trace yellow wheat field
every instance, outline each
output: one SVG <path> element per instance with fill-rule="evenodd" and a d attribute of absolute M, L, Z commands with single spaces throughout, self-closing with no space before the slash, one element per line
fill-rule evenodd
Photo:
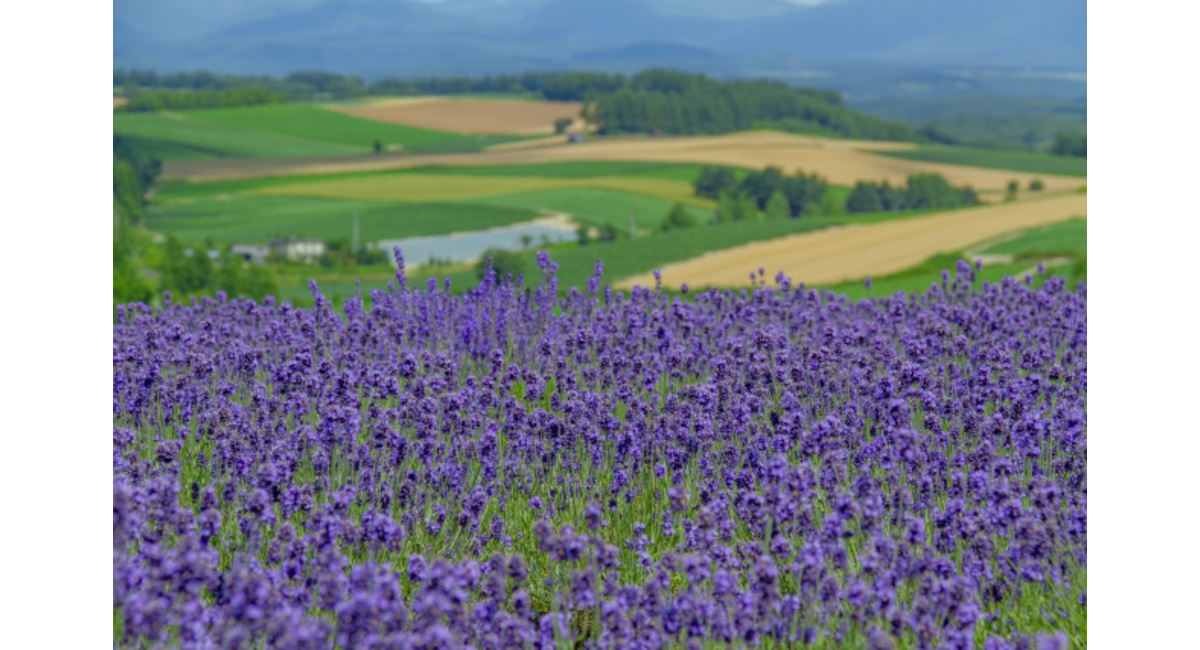
<path fill-rule="evenodd" d="M 502 134 L 525 135 L 553 134 L 555 119 L 568 118 L 579 124 L 580 102 L 559 102 L 520 100 L 493 100 L 433 98 L 401 98 L 353 105 L 339 105 L 332 109 L 352 116 L 378 121 L 466 134 Z"/>
<path fill-rule="evenodd" d="M 999 197 L 1010 180 L 1017 180 L 1023 188 L 1034 178 L 1042 179 L 1047 191 L 1075 189 L 1087 181 L 1083 178 L 991 169 L 902 159 L 870 153 L 882 150 L 905 150 L 914 146 L 906 143 L 846 140 L 797 135 L 771 131 L 756 131 L 717 136 L 701 136 L 670 138 L 626 138 L 473 153 L 350 157 L 338 158 L 253 160 L 249 159 L 170 161 L 164 164 L 163 179 L 213 180 L 306 174 L 360 172 L 437 165 L 462 166 L 520 164 L 598 160 L 621 161 L 629 160 L 721 164 L 757 168 L 775 164 L 790 173 L 800 170 L 818 174 L 834 184 L 851 185 L 859 181 L 886 181 L 902 185 L 910 174 L 921 172 L 940 173 L 955 186 L 970 185 L 986 198 Z"/>
<path fill-rule="evenodd" d="M 1011 231 L 1050 224 L 1086 214 L 1086 194 L 1072 193 L 1055 196 L 963 209 L 880 223 L 853 225 L 794 235 L 710 253 L 662 268 L 663 287 L 678 288 L 683 281 L 696 289 L 711 286 L 733 287 L 748 286 L 750 274 L 762 267 L 770 280 L 780 270 L 797 283 L 826 284 L 886 275 L 914 266 L 936 254 L 962 250 L 976 243 Z M 655 281 L 650 273 L 623 279 L 618 287 L 653 286 Z"/>

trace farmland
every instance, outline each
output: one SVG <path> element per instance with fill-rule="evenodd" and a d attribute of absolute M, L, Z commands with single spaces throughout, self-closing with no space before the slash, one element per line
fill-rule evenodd
<path fill-rule="evenodd" d="M 420 127 L 453 133 L 530 135 L 553 134 L 555 120 L 561 118 L 573 119 L 572 127 L 582 129 L 584 125 L 579 117 L 582 104 L 578 102 L 555 102 L 496 99 L 452 99 L 431 97 L 382 100 L 339 106 L 335 109 L 348 115 L 379 122 Z"/>
<path fill-rule="evenodd" d="M 969 208 L 864 226 L 824 230 L 820 232 L 781 238 L 709 254 L 661 269 L 663 281 L 673 287 L 685 281 L 697 286 L 746 286 L 748 271 L 762 267 L 787 274 L 813 284 L 823 284 L 897 272 L 918 264 L 933 254 L 954 251 L 1007 232 L 1066 220 L 1086 213 L 1086 196 L 1077 193 L 1022 202 Z M 644 275 L 625 279 L 620 286 L 648 285 L 654 281 Z"/>
<path fill-rule="evenodd" d="M 491 145 L 514 141 L 515 137 L 507 135 L 470 135 L 378 122 L 357 118 L 313 105 L 271 105 L 263 106 L 148 113 L 114 113 L 114 134 L 134 138 L 146 153 L 167 160 L 281 158 L 360 155 L 371 152 L 376 141 L 389 151 L 433 152 L 474 151 Z"/>
<path fill-rule="evenodd" d="M 928 145 L 906 151 L 888 151 L 880 152 L 886 155 L 912 160 L 1011 170 L 1024 172 L 1052 174 L 1066 176 L 1087 177 L 1087 158 L 1054 155 L 1043 153 L 962 147 L 941 147 Z"/>
<path fill-rule="evenodd" d="M 718 136 L 591 138 L 588 142 L 479 150 L 488 143 L 521 141 L 545 116 L 496 111 L 483 136 L 460 128 L 467 115 L 503 103 L 418 98 L 114 115 L 114 129 L 135 151 L 164 153 L 166 172 L 150 193 L 113 196 L 138 224 L 117 233 L 135 242 L 166 236 L 148 256 L 175 251 L 160 272 L 220 278 L 250 269 L 275 285 L 248 296 L 201 281 L 167 299 L 113 307 L 113 647 L 780 648 L 1087 647 L 1087 359 L 1086 176 L 970 167 L 971 150 L 926 160 L 915 146 L 757 131 Z M 964 209 L 905 200 L 880 212 L 845 213 L 856 181 L 904 183 L 915 172 L 941 173 L 953 186 L 972 185 L 989 202 Z M 251 265 L 203 250 L 291 235 L 326 240 L 331 251 L 314 260 Z M 730 215 L 730 189 L 697 196 L 702 169 L 750 187 L 766 164 L 782 167 L 770 198 Z M 495 254 L 515 276 L 487 274 L 471 260 L 503 233 L 515 251 Z M 381 262 L 375 243 L 407 239 L 407 265 Z M 141 160 L 114 160 L 114 179 L 140 184 Z M 444 250 L 451 232 L 479 247 L 448 263 Z M 567 240 L 535 246 L 535 227 L 552 227 Z M 374 139 L 397 151 L 368 154 Z M 1023 191 L 1002 202 L 1011 178 Z M 830 181 L 806 185 L 800 170 Z"/>
<path fill-rule="evenodd" d="M 217 243 L 261 242 L 273 237 L 293 236 L 326 239 L 347 238 L 351 236 L 351 216 L 357 214 L 362 242 L 389 238 L 439 235 L 463 231 L 477 230 L 532 220 L 538 216 L 535 210 L 512 207 L 446 202 L 424 203 L 397 203 L 325 199 L 285 196 L 237 196 L 219 200 L 157 205 L 148 214 L 147 226 L 155 231 L 174 235 L 184 241 L 201 242 L 208 238 Z"/>
<path fill-rule="evenodd" d="M 1023 189 L 1034 179 L 1042 180 L 1047 190 L 1074 190 L 1082 183 L 1079 177 L 1000 170 L 889 157 L 876 152 L 910 150 L 913 144 L 844 140 L 765 131 L 755 131 L 719 136 L 597 139 L 579 144 L 455 154 L 357 158 L 344 160 L 328 159 L 288 160 L 173 161 L 164 167 L 164 179 L 214 180 L 293 175 L 362 172 L 438 165 L 447 166 L 522 165 L 580 161 L 633 161 L 723 165 L 742 168 L 760 168 L 772 164 L 787 170 L 819 170 L 831 183 L 850 186 L 861 180 L 884 181 L 902 185 L 909 174 L 921 172 L 940 173 L 955 186 L 970 185 L 987 198 L 1001 198 L 1009 180 L 1017 180 Z"/>
<path fill-rule="evenodd" d="M 818 218 L 786 223 L 730 224 L 669 233 L 655 233 L 673 202 L 687 203 L 697 221 L 705 224 L 715 203 L 693 196 L 691 184 L 705 163 L 749 160 L 821 162 L 815 169 L 843 169 L 843 175 L 869 173 L 868 178 L 903 179 L 898 172 L 929 167 L 929 163 L 899 160 L 867 151 L 866 147 L 903 149 L 910 145 L 833 140 L 767 132 L 755 132 L 722 137 L 604 141 L 520 151 L 352 159 L 301 161 L 289 171 L 309 173 L 199 182 L 167 181 L 150 219 L 156 227 L 194 241 L 203 236 L 229 242 L 290 232 L 304 236 L 348 236 L 350 215 L 359 213 L 363 241 L 441 234 L 530 221 L 544 213 L 565 213 L 577 224 L 593 227 L 609 225 L 626 234 L 632 217 L 640 237 L 591 247 L 554 246 L 564 283 L 584 283 L 597 257 L 605 260 L 610 276 L 627 286 L 651 284 L 650 271 L 663 265 L 713 264 L 712 252 L 736 265 L 759 267 L 760 248 L 737 252 L 730 249 L 757 241 L 764 247 L 773 238 L 858 223 L 905 219 L 913 214 Z M 899 256 L 865 251 L 835 264 L 850 264 L 843 273 L 816 269 L 817 256 L 798 269 L 808 282 L 826 284 L 873 275 L 879 277 L 915 269 L 936 253 L 956 251 L 994 234 L 1018 229 L 1030 224 L 1005 218 L 937 243 L 918 234 L 906 239 L 914 246 Z M 997 199 L 1013 172 L 947 165 L 950 179 L 982 180 L 993 185 L 983 193 Z M 1079 178 L 1037 175 L 1047 186 L 1046 195 L 1077 188 Z M 476 282 L 473 270 L 450 267 L 418 273 L 446 273 L 460 289 Z M 306 280 L 297 276 L 280 286 L 289 299 L 308 304 Z M 1067 213 L 1035 219 L 1061 219 L 1086 212 L 1086 196 L 1076 195 Z M 1021 193 L 1030 197 L 1001 210 L 1009 215 L 1025 212 L 1040 200 L 1035 193 Z M 338 282 L 330 287 L 330 296 L 339 300 L 356 292 L 354 283 Z M 748 283 L 748 269 L 730 270 L 721 281 L 738 286 Z M 380 286 L 387 273 L 362 269 L 369 286 Z M 871 231 L 878 246 L 889 249 L 891 231 Z M 385 168 L 381 171 L 358 171 L 356 160 Z M 843 202 L 849 189 L 834 185 L 829 192 Z M 547 158 L 576 155 L 580 158 L 547 163 Z M 608 159 L 620 153 L 648 159 Z M 526 268 L 532 265 L 532 251 L 526 251 Z M 708 282 L 707 270 L 693 276 Z M 675 271 L 667 268 L 668 287 Z M 989 276 L 1000 271 L 988 266 Z"/>

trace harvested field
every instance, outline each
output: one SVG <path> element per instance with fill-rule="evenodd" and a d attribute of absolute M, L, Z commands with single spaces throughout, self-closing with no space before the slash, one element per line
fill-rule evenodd
<path fill-rule="evenodd" d="M 1041 178 L 1047 192 L 1076 189 L 1087 180 L 1076 177 L 1029 173 L 902 159 L 870 152 L 886 150 L 902 151 L 915 146 L 905 143 L 833 139 L 768 131 L 753 131 L 726 135 L 667 138 L 625 138 L 525 149 L 456 154 L 401 155 L 277 160 L 173 161 L 164 164 L 163 179 L 213 180 L 290 175 L 359 172 L 435 165 L 462 166 L 597 160 L 679 162 L 717 164 L 755 168 L 776 164 L 789 173 L 798 170 L 817 173 L 836 185 L 852 185 L 860 180 L 875 181 L 886 180 L 894 184 L 903 184 L 909 174 L 920 172 L 942 173 L 952 185 L 972 185 L 985 199 L 1001 196 L 1008 182 L 1015 179 L 1025 188 L 1032 179 Z"/>
<path fill-rule="evenodd" d="M 491 100 L 432 98 L 402 98 L 357 105 L 343 105 L 330 108 L 349 115 L 387 123 L 413 126 L 465 134 L 500 134 L 523 135 L 554 134 L 553 122 L 557 119 L 567 117 L 575 120 L 574 128 L 582 128 L 582 122 L 579 118 L 582 103 L 517 100 Z"/>
<path fill-rule="evenodd" d="M 828 284 L 894 273 L 918 264 L 936 254 L 958 251 L 978 242 L 1012 231 L 1063 221 L 1086 214 L 1086 194 L 1070 194 L 1037 199 L 964 209 L 869 225 L 855 225 L 789 236 L 710 253 L 662 269 L 664 287 L 677 288 L 685 281 L 692 287 L 725 286 L 749 286 L 749 274 L 761 267 L 766 270 L 768 282 L 780 270 L 797 283 Z M 643 274 L 620 281 L 619 287 L 654 286 L 653 275 Z"/>
<path fill-rule="evenodd" d="M 113 97 L 113 109 L 118 108 L 127 104 L 128 103 L 128 99 L 124 97 Z"/>

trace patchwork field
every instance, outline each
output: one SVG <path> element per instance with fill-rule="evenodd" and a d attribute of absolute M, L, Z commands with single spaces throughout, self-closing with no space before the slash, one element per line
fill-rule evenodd
<path fill-rule="evenodd" d="M 142 154 L 164 159 L 164 169 L 181 159 L 199 160 L 229 158 L 213 162 L 219 167 L 231 163 L 245 163 L 248 159 L 265 158 L 326 156 L 342 156 L 365 152 L 366 148 L 308 138 L 258 131 L 231 124 L 221 124 L 195 119 L 190 112 L 146 112 L 142 113 L 118 113 L 113 116 L 114 134 L 130 140 Z"/>
<path fill-rule="evenodd" d="M 480 151 L 489 146 L 513 142 L 521 138 L 510 135 L 470 135 L 366 120 L 312 105 L 287 104 L 246 107 L 179 111 L 126 113 L 114 115 L 114 134 L 132 138 L 141 151 L 168 161 L 203 159 L 222 159 L 217 166 L 229 165 L 235 159 L 247 159 L 371 155 L 377 140 L 386 151 L 428 152 Z"/>
<path fill-rule="evenodd" d="M 490 197 L 474 200 L 475 204 L 550 212 L 559 212 L 569 214 L 574 222 L 590 226 L 611 225 L 623 232 L 628 232 L 631 216 L 639 231 L 648 231 L 659 227 L 674 204 L 670 201 L 645 195 L 607 189 L 571 187 Z M 693 217 L 700 223 L 711 218 L 712 208 L 693 204 L 691 210 Z"/>
<path fill-rule="evenodd" d="M 174 235 L 183 241 L 199 242 L 209 239 L 217 243 L 261 243 L 272 237 L 294 236 L 326 239 L 351 238 L 353 215 L 358 214 L 360 242 L 368 242 L 382 239 L 438 235 L 496 227 L 529 221 L 538 218 L 537 211 L 519 206 L 468 204 L 449 202 L 427 203 L 396 203 L 283 196 L 233 196 L 225 199 L 154 204 L 147 213 L 147 227 L 156 232 Z"/>
<path fill-rule="evenodd" d="M 775 239 L 710 253 L 662 268 L 663 285 L 675 288 L 685 281 L 694 287 L 719 286 L 749 286 L 749 272 L 762 267 L 772 276 L 780 270 L 797 282 L 818 285 L 895 273 L 918 264 L 936 254 L 956 251 L 1004 233 L 1062 221 L 1086 214 L 1086 194 L 1070 194 L 1040 199 L 963 209 L 870 225 L 856 225 Z M 655 279 L 648 273 L 627 278 L 619 283 L 618 287 L 653 286 Z"/>
<path fill-rule="evenodd" d="M 573 128 L 583 128 L 583 122 L 579 117 L 582 106 L 580 102 L 558 102 L 496 99 L 454 99 L 431 97 L 427 98 L 399 98 L 352 105 L 335 106 L 333 110 L 360 118 L 391 124 L 405 125 L 463 134 L 541 135 L 554 133 L 553 125 L 556 119 L 569 118 L 574 119 Z"/>
<path fill-rule="evenodd" d="M 545 178 L 532 176 L 514 177 L 488 175 L 474 176 L 442 174 L 411 173 L 368 175 L 266 188 L 254 190 L 253 194 L 320 197 L 340 199 L 413 202 L 455 201 L 547 190 L 573 188 L 598 188 L 638 194 L 705 207 L 712 206 L 711 202 L 694 197 L 691 183 L 679 180 L 632 177 Z"/>
<path fill-rule="evenodd" d="M 209 180 L 291 175 L 358 172 L 438 165 L 449 166 L 507 165 L 581 161 L 641 161 L 713 164 L 754 168 L 777 165 L 789 172 L 797 170 L 816 171 L 836 185 L 852 185 L 860 180 L 882 181 L 903 185 L 908 175 L 921 172 L 941 173 L 954 185 L 971 185 L 985 198 L 999 198 L 1010 180 L 1017 180 L 1024 189 L 1032 179 L 1041 179 L 1048 191 L 1075 189 L 1085 182 L 1078 177 L 1001 170 L 904 159 L 873 153 L 880 150 L 903 151 L 914 148 L 911 144 L 847 140 L 796 135 L 772 131 L 754 131 L 727 135 L 668 138 L 628 138 L 591 141 L 577 144 L 513 150 L 457 154 L 351 158 L 340 160 L 319 159 L 273 160 L 229 160 L 220 164 L 204 161 L 175 161 L 164 166 L 164 177 L 198 180 Z"/>
<path fill-rule="evenodd" d="M 887 151 L 883 154 L 911 160 L 973 166 L 1026 172 L 1085 177 L 1087 173 L 1087 159 L 1083 158 L 1021 151 L 1010 151 L 961 147 L 935 146 L 929 145 L 906 151 Z"/>

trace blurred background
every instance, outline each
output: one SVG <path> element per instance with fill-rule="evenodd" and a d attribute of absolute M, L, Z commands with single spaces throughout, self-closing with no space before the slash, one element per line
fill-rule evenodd
<path fill-rule="evenodd" d="M 402 249 L 409 282 L 437 281 L 454 292 L 476 286 L 489 264 L 503 276 L 537 278 L 536 251 L 547 250 L 559 265 L 560 287 L 583 286 L 601 260 L 606 280 L 619 288 L 653 284 L 659 268 L 665 290 L 771 283 L 777 274 L 856 297 L 925 290 L 961 261 L 982 264 L 981 281 L 1046 272 L 1086 280 L 1086 3 L 1082 1 L 823 0 L 436 0 L 117 0 L 114 5 L 114 300 L 156 302 L 166 290 L 177 296 L 227 294 L 311 304 L 310 278 L 333 300 L 382 288 L 395 277 L 394 247 Z"/>

